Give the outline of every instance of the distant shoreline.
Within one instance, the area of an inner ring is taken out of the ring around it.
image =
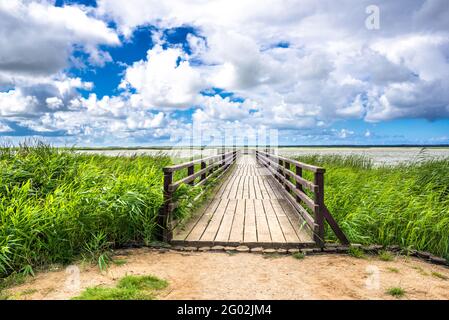
[[[276,147],[281,148],[346,148],[359,149],[366,148],[449,148],[449,144],[421,145],[415,145],[401,144],[399,145],[281,145]],[[196,149],[213,149],[222,148],[223,146],[146,146],[126,147],[116,146],[94,147],[80,147],[74,146],[73,149],[78,150],[164,150],[183,149],[187,149],[191,148]],[[249,145],[248,148],[256,148],[256,145]],[[241,145],[239,146],[235,146],[237,148],[244,148],[245,146]],[[234,146],[226,146],[224,147],[228,149]],[[259,148],[263,148],[265,146],[259,146]]]

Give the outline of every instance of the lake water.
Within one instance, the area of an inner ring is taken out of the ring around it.
[[[346,155],[363,155],[373,159],[374,165],[393,165],[406,162],[415,161],[419,159],[432,159],[449,157],[449,148],[427,148],[401,147],[375,147],[371,148],[281,148],[279,153],[287,157],[312,154],[329,155],[329,154]]]
[[[348,147],[336,148],[317,147],[309,148],[294,147],[290,148],[280,147],[278,153],[286,157],[290,157],[313,154],[327,155],[331,154],[344,155],[364,155],[373,159],[375,165],[394,165],[400,163],[414,161],[421,159],[449,158],[449,148],[429,148],[407,147],[382,147],[360,148],[352,148]],[[189,159],[192,156],[196,158],[203,155],[203,157],[215,155],[222,151],[218,148],[204,149],[206,150],[195,149],[191,150],[187,148],[185,149],[162,150],[154,149],[118,150],[81,150],[77,152],[87,153],[102,154],[110,156],[153,155],[163,153],[175,158]]]

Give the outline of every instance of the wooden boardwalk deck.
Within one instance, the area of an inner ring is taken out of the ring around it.
[[[189,244],[201,246],[220,245],[239,245],[273,247],[290,247],[313,246],[312,232],[291,204],[286,200],[280,187],[273,177],[267,170],[257,163],[254,154],[243,154],[239,158],[227,179],[221,185],[211,202],[197,216],[193,218],[180,230],[175,231],[172,243],[185,245]]]

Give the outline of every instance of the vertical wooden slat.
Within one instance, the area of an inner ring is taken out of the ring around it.
[[[323,172],[315,172],[314,180],[314,184],[318,186],[318,190],[315,194],[315,198],[314,200],[316,205],[314,211],[315,218],[315,222],[316,226],[314,232],[314,239],[316,243],[320,246],[324,246],[324,220],[323,216],[324,212],[323,213],[324,207],[324,176]]]
[[[278,168],[277,170],[280,175],[282,175],[282,171],[283,161],[280,159],[278,159]],[[284,184],[281,178],[277,177],[276,178],[283,186]]]
[[[221,166],[225,166],[225,153],[223,153],[221,159],[222,157],[222,162]]]
[[[295,171],[295,172],[298,177],[302,177],[303,174],[302,169],[300,166],[296,166]],[[299,191],[304,192],[302,185],[300,183],[296,182],[296,187]],[[296,201],[299,203],[301,203],[301,199],[297,196],[296,197]]]
[[[172,231],[170,227],[171,213],[173,204],[172,203],[172,193],[170,190],[170,186],[173,181],[173,173],[170,171],[164,171],[164,178],[163,189],[164,203],[160,211],[158,219],[158,224],[161,229],[160,236],[161,236],[161,240],[165,242],[169,242],[172,238]]]
[[[290,163],[289,163],[285,161],[284,164],[284,166],[286,170],[290,170]],[[290,182],[290,178],[288,174],[286,172],[284,175],[285,179],[289,180]],[[289,192],[291,192],[291,190],[287,185],[286,183],[285,185],[285,189]]]
[[[192,165],[188,167],[188,176],[190,176],[194,174],[194,165]],[[191,185],[195,185],[193,184],[196,182],[192,181],[188,183]]]
[[[206,169],[206,163],[207,162],[203,161],[201,163],[201,170]],[[200,179],[203,180],[207,179],[206,178],[207,173],[206,172],[202,174]]]

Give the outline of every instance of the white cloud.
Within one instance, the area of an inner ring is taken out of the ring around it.
[[[346,129],[341,129],[340,131],[336,131],[337,136],[342,139],[345,139],[349,137],[350,136],[354,135],[354,131]]]
[[[198,71],[191,67],[186,54],[179,48],[169,48],[165,50],[159,45],[157,45],[147,52],[147,59],[136,62],[126,70],[124,78],[120,86],[123,88],[135,89],[137,94],[133,99],[148,108],[167,109],[186,109],[190,108],[196,103],[199,96],[199,92],[203,86],[203,81],[200,76]]]
[[[447,46],[448,32],[442,19],[437,25],[430,21],[434,15],[443,16],[437,12],[447,11],[441,1],[417,1],[410,3],[382,1],[379,5],[381,9],[381,29],[377,32],[366,30],[364,22],[366,17],[365,8],[372,2],[294,1],[279,5],[273,1],[194,1],[188,2],[173,0],[164,2],[133,0],[124,3],[116,0],[98,0],[99,14],[107,15],[117,22],[121,31],[128,35],[136,26],[151,24],[164,28],[186,25],[191,25],[199,29],[206,40],[196,37],[188,37],[194,55],[206,64],[197,68],[208,85],[236,92],[242,97],[258,103],[262,114],[272,114],[278,106],[284,104],[289,108],[307,109],[307,113],[314,113],[317,122],[333,119],[366,117],[367,121],[412,117],[428,117],[435,111],[437,116],[448,116],[445,110],[448,100],[444,92],[432,90],[438,96],[434,99],[418,99],[426,82],[432,81],[431,87],[446,87],[448,75]],[[407,103],[399,98],[399,87],[413,89],[401,92],[416,97]],[[155,87],[148,102],[152,102],[165,95],[163,89]],[[278,116],[279,121],[293,122],[291,111],[289,116]],[[416,110],[427,108],[423,103],[429,103],[435,107],[423,112]],[[288,48],[275,47],[281,41],[287,42]],[[432,24],[434,32],[421,32]],[[303,111],[294,118],[300,122]]]
[[[0,122],[0,133],[3,133],[12,132],[13,130],[9,125],[3,122]]]
[[[119,45],[120,41],[114,30],[109,28],[105,22],[91,16],[86,8],[81,6],[67,5],[63,7],[55,7],[50,1],[40,1],[8,0],[0,2],[0,85],[17,84],[17,81],[32,81],[36,77],[47,77],[55,74],[67,66],[69,58],[75,45],[86,48],[91,57],[92,62],[108,61],[110,57],[97,49],[97,45]]]
[[[36,110],[38,103],[37,99],[34,96],[24,95],[21,90],[11,90],[7,92],[0,92],[0,116],[14,116],[28,114],[33,114]]]
[[[49,109],[56,110],[63,106],[63,102],[60,98],[56,97],[50,97],[46,99],[46,103]]]
[[[434,119],[449,118],[449,31],[446,17],[449,10],[447,4],[442,0],[380,1],[381,30],[372,31],[365,29],[366,7],[372,1],[294,0],[279,5],[278,1],[176,0],[97,0],[98,9],[73,5],[57,8],[48,1],[27,1],[11,0],[0,3],[0,87],[10,91],[0,92],[0,115],[19,118],[20,123],[36,130],[64,130],[87,139],[106,139],[107,135],[123,138],[167,137],[171,134],[181,135],[188,129],[190,120],[173,119],[171,112],[194,108],[193,120],[202,120],[210,129],[228,125],[238,130],[256,127],[278,128],[288,133],[299,130],[329,133],[327,137],[354,138],[356,134],[350,129],[334,130],[329,129],[335,121],[343,119],[362,119],[373,122],[402,118],[419,118]],[[121,44],[117,32],[132,40],[133,30],[144,25],[154,25],[161,29],[152,35],[155,46],[147,52],[146,58],[127,66],[117,96],[105,96],[100,99],[94,92],[86,98],[79,96],[78,89],[94,89],[94,84],[64,74],[74,47],[81,47],[89,56],[87,63],[100,67],[113,60],[103,45],[111,46]],[[181,47],[164,43],[163,31],[167,28],[191,25],[198,33],[186,37],[192,53],[188,54]],[[203,89],[213,93],[212,86],[234,94],[229,98],[201,95]],[[118,31],[108,27],[108,22],[115,22]]]

